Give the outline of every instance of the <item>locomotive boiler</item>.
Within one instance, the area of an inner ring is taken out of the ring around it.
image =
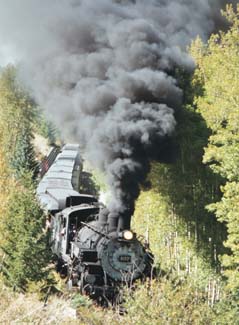
[[[137,279],[143,278],[151,274],[153,258],[146,245],[144,246],[137,238],[136,234],[130,230],[130,224],[122,222],[122,218],[109,212],[96,198],[90,195],[80,194],[77,190],[79,186],[79,176],[83,167],[78,145],[68,145],[64,146],[40,182],[37,191],[40,202],[50,215],[51,220],[50,227],[50,243],[52,251],[57,258],[57,269],[63,275],[67,276],[67,283],[69,288],[74,286],[79,287],[81,292],[86,294],[95,299],[104,299],[112,302],[122,284],[130,285]]]

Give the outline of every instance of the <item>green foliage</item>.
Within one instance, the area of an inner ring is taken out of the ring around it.
[[[154,190],[141,193],[141,195],[136,206],[136,211],[133,220],[133,226],[136,231],[143,239],[148,230],[149,236],[150,246],[155,258],[155,264],[160,276],[165,273],[177,276],[188,277],[201,288],[207,286],[209,278],[218,277],[210,266],[216,257],[209,254],[213,250],[212,241],[208,241],[203,244],[198,245],[197,236],[195,232],[191,232],[191,228],[187,225],[189,223],[176,214],[169,197],[165,198],[161,193],[158,193]]]
[[[91,172],[82,171],[80,175],[80,185],[79,192],[82,193],[89,194],[93,195],[97,197],[99,196],[100,187],[99,186],[96,182]]]
[[[213,174],[209,168],[202,163],[203,148],[207,143],[209,133],[203,120],[200,115],[196,112],[192,105],[184,105],[178,117],[178,126],[176,131],[177,147],[177,156],[173,164],[168,165],[164,164],[153,163],[149,177],[151,183],[152,189],[151,193],[143,195],[152,197],[157,206],[154,210],[154,215],[159,215],[161,219],[165,218],[169,223],[172,218],[178,219],[172,232],[180,232],[189,237],[194,244],[196,249],[205,257],[210,260],[212,265],[219,267],[218,255],[224,252],[223,242],[226,232],[224,226],[217,221],[213,214],[206,211],[205,206],[220,199],[220,192],[219,187],[221,182],[221,178]],[[153,203],[147,204],[146,202],[147,209],[151,209]],[[164,214],[161,211],[163,206],[165,206]]]
[[[34,179],[37,173],[37,171],[38,163],[36,162],[35,157],[34,148],[32,143],[33,137],[31,133],[30,131],[29,133],[29,128],[24,129],[26,130],[22,130],[21,129],[22,133],[21,135],[19,131],[18,137],[15,144],[15,149],[14,154],[10,160],[12,168],[14,169],[17,177],[19,177],[27,171],[33,171],[34,175]]]
[[[239,192],[239,125],[238,127],[239,113],[238,105],[239,101],[239,80],[238,76],[239,56],[239,5],[236,11],[233,10],[232,6],[228,6],[224,15],[231,24],[231,28],[226,32],[221,32],[211,37],[205,46],[199,38],[193,43],[191,51],[197,64],[197,67],[194,78],[194,84],[196,89],[201,88],[203,91],[199,93],[195,100],[198,110],[211,130],[212,134],[209,138],[209,142],[206,148],[203,160],[205,164],[208,164],[213,171],[225,178],[226,185],[221,188],[223,195],[221,201],[208,206],[209,210],[214,212],[219,221],[226,223],[228,235],[225,245],[231,250],[231,254],[223,256],[222,261],[225,268],[225,274],[229,279],[229,289],[238,293],[239,287],[239,279],[238,275],[239,259],[239,226],[239,208],[238,204]]]
[[[9,204],[9,197],[11,192],[15,185],[15,182],[11,174],[3,148],[1,146],[1,140],[0,143],[0,203],[1,201],[0,208],[0,245],[2,241],[4,236],[3,237],[3,232],[1,228],[2,224],[4,223],[6,212],[8,208]],[[1,130],[0,132],[0,140],[1,138]]]
[[[149,177],[152,188],[146,191],[142,191],[136,205],[136,209],[132,225],[143,241],[148,229],[151,250],[154,255],[157,274],[156,280],[151,287],[144,284],[127,300],[127,314],[125,322],[135,324],[217,324],[217,320],[222,319],[222,308],[226,308],[222,301],[219,309],[218,304],[223,295],[223,282],[221,276],[217,272],[219,265],[218,257],[222,244],[224,232],[220,224],[207,213],[204,208],[205,204],[215,199],[216,185],[215,179],[200,161],[200,155],[191,155],[190,148],[194,150],[199,149],[201,145],[199,140],[198,148],[193,146],[194,141],[190,142],[190,125],[188,129],[188,139],[182,130],[180,141],[182,152],[188,151],[186,155],[181,154],[174,165],[152,164],[151,173]],[[191,138],[195,137],[195,140],[200,137],[200,132],[196,133],[196,125],[191,130]],[[234,310],[230,315],[229,311],[225,319],[236,319]],[[193,115],[195,124],[201,120]]]
[[[73,305],[71,306],[75,308],[84,307],[89,307],[93,305],[93,303],[91,299],[86,296],[84,296],[80,294],[76,294],[72,299],[71,305]]]
[[[147,287],[142,285],[127,301],[127,318],[130,324],[173,324],[210,324],[213,318],[213,312],[207,303],[207,299],[206,294],[199,291],[191,283],[185,282],[174,283],[169,281],[166,279],[162,279],[159,281],[153,282]]]
[[[5,255],[3,262],[3,271],[6,277],[8,284],[18,289],[25,290],[29,281],[34,281],[36,282],[46,278],[48,272],[45,268],[49,262],[50,254],[47,247],[47,235],[43,232],[45,216],[39,206],[39,205],[35,196],[35,191],[31,179],[31,175],[28,174],[24,176],[11,195],[9,199],[10,204],[6,214],[3,226],[3,230],[5,235],[2,250],[4,251]]]
[[[107,193],[107,187],[106,182],[104,178],[104,175],[98,170],[93,169],[89,162],[85,161],[84,162],[84,170],[81,172],[80,177],[80,186],[79,191],[82,193],[91,194],[97,197],[99,197],[101,192],[102,193]]]
[[[20,177],[22,173],[29,171],[33,171],[33,175],[36,176],[37,166],[35,158],[34,149],[32,144],[33,136],[33,123],[36,116],[35,105],[33,101],[22,87],[18,84],[16,76],[16,71],[13,66],[9,66],[3,70],[0,76],[0,115],[2,132],[1,137],[1,143],[6,153],[7,158],[17,177]]]
[[[36,109],[37,115],[36,113],[36,118],[34,124],[34,131],[38,134],[42,136],[47,139],[48,139],[48,143],[51,145],[56,143],[59,138],[59,133],[54,124],[50,121],[46,120],[45,115],[44,117],[44,113],[39,107]]]
[[[0,228],[1,232],[0,243],[1,271],[4,273],[6,281],[9,285],[19,290],[25,290],[30,288],[35,283],[41,283],[43,287],[49,286],[51,282],[46,267],[49,261],[50,256],[47,246],[47,235],[43,232],[45,217],[35,197],[35,185],[33,182],[37,172],[37,166],[34,149],[32,144],[34,123],[36,123],[36,106],[34,102],[23,88],[19,84],[16,77],[16,71],[13,66],[9,66],[1,71],[0,80],[0,160],[1,171],[0,172],[0,196],[2,204],[0,210]]]

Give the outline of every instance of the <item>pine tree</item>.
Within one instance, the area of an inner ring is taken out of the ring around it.
[[[59,133],[53,122],[46,120],[46,118],[43,111],[38,106],[36,109],[36,119],[34,123],[34,131],[38,134],[39,134],[45,138],[48,139],[48,143],[51,145],[56,143],[57,139],[58,137],[59,139]]]
[[[33,101],[26,92],[19,84],[16,77],[16,71],[13,66],[9,66],[2,71],[0,78],[0,114],[2,129],[2,144],[7,154],[8,160],[10,164],[13,168],[17,177],[19,177],[23,172],[33,171],[33,176],[36,175],[37,169],[37,163],[36,163],[34,150],[32,142],[33,138],[33,126],[36,115],[36,109]]]
[[[39,205],[35,196],[35,185],[33,181],[36,171],[36,165],[34,149],[32,144],[33,134],[33,128],[36,117],[34,103],[23,88],[19,84],[16,77],[16,71],[14,67],[10,66],[3,70],[0,76],[0,188],[0,197],[1,201],[0,214],[0,228],[1,232],[0,243],[1,269],[4,273],[9,284],[24,291],[30,281],[38,281],[46,277],[47,273],[45,269],[49,261],[50,255],[47,247],[48,243],[44,229],[45,216]]]
[[[6,212],[5,221],[2,227],[4,232],[4,241],[2,245],[2,250],[4,251],[5,255],[3,267],[3,271],[6,277],[8,284],[18,289],[25,290],[30,280],[36,282],[46,278],[47,274],[46,268],[50,259],[50,254],[48,246],[48,240],[47,235],[44,231],[45,216],[36,199],[34,187],[32,183],[32,178],[30,174],[25,174],[21,181],[17,185],[9,199],[10,204]]]

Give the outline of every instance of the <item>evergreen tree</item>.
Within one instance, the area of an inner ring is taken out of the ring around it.
[[[3,269],[8,283],[13,287],[25,290],[29,281],[34,281],[36,282],[46,278],[47,272],[45,269],[49,262],[50,257],[50,253],[48,249],[48,242],[47,235],[44,231],[45,221],[45,216],[38,203],[36,197],[30,174],[25,174],[21,181],[10,196],[9,201],[9,205],[2,228],[4,232],[4,241],[2,245],[2,249],[5,254]]]
[[[34,124],[34,129],[37,134],[39,134],[48,140],[48,142],[50,145],[55,144],[57,140],[60,136],[58,131],[54,124],[50,121],[46,120],[44,113],[40,108],[37,108],[36,113],[37,113],[36,118],[36,120]]]
[[[8,160],[10,164],[13,168],[17,177],[20,177],[21,174],[28,171],[33,171],[33,175],[36,175],[37,169],[37,163],[36,163],[34,150],[32,142],[33,138],[33,124],[36,117],[36,113],[35,104],[25,91],[19,84],[16,77],[16,71],[13,66],[9,66],[3,70],[0,77],[0,116],[2,123],[2,144],[7,154]]]
[[[25,290],[29,281],[38,281],[46,277],[46,273],[45,268],[49,261],[50,255],[47,248],[48,245],[46,235],[43,230],[44,228],[45,217],[43,212],[40,208],[35,195],[35,185],[32,180],[36,174],[36,165],[34,149],[32,144],[33,136],[33,129],[36,118],[35,104],[17,81],[15,67],[9,66],[1,72],[0,79],[0,168],[0,197],[1,201],[0,214],[0,227],[1,233],[0,242],[2,261],[1,270],[3,271],[9,284],[18,288]]]

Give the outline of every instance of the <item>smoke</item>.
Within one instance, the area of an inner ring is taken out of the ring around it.
[[[110,211],[128,218],[133,213],[135,200],[139,194],[139,187],[144,181],[149,170],[150,159],[161,159],[165,149],[165,140],[173,133],[176,123],[173,112],[180,106],[182,93],[171,73],[177,66],[191,70],[194,65],[185,48],[198,34],[205,40],[212,31],[223,24],[219,11],[225,1],[209,0],[137,0],[133,1],[93,0],[12,0],[8,2],[0,0],[0,31],[1,43],[4,49],[1,54],[8,53],[19,61],[20,77],[32,91],[37,102],[46,109],[48,115],[56,122],[66,139],[73,139],[81,144],[87,158],[97,167],[104,171],[112,191],[112,200],[109,207]]]

